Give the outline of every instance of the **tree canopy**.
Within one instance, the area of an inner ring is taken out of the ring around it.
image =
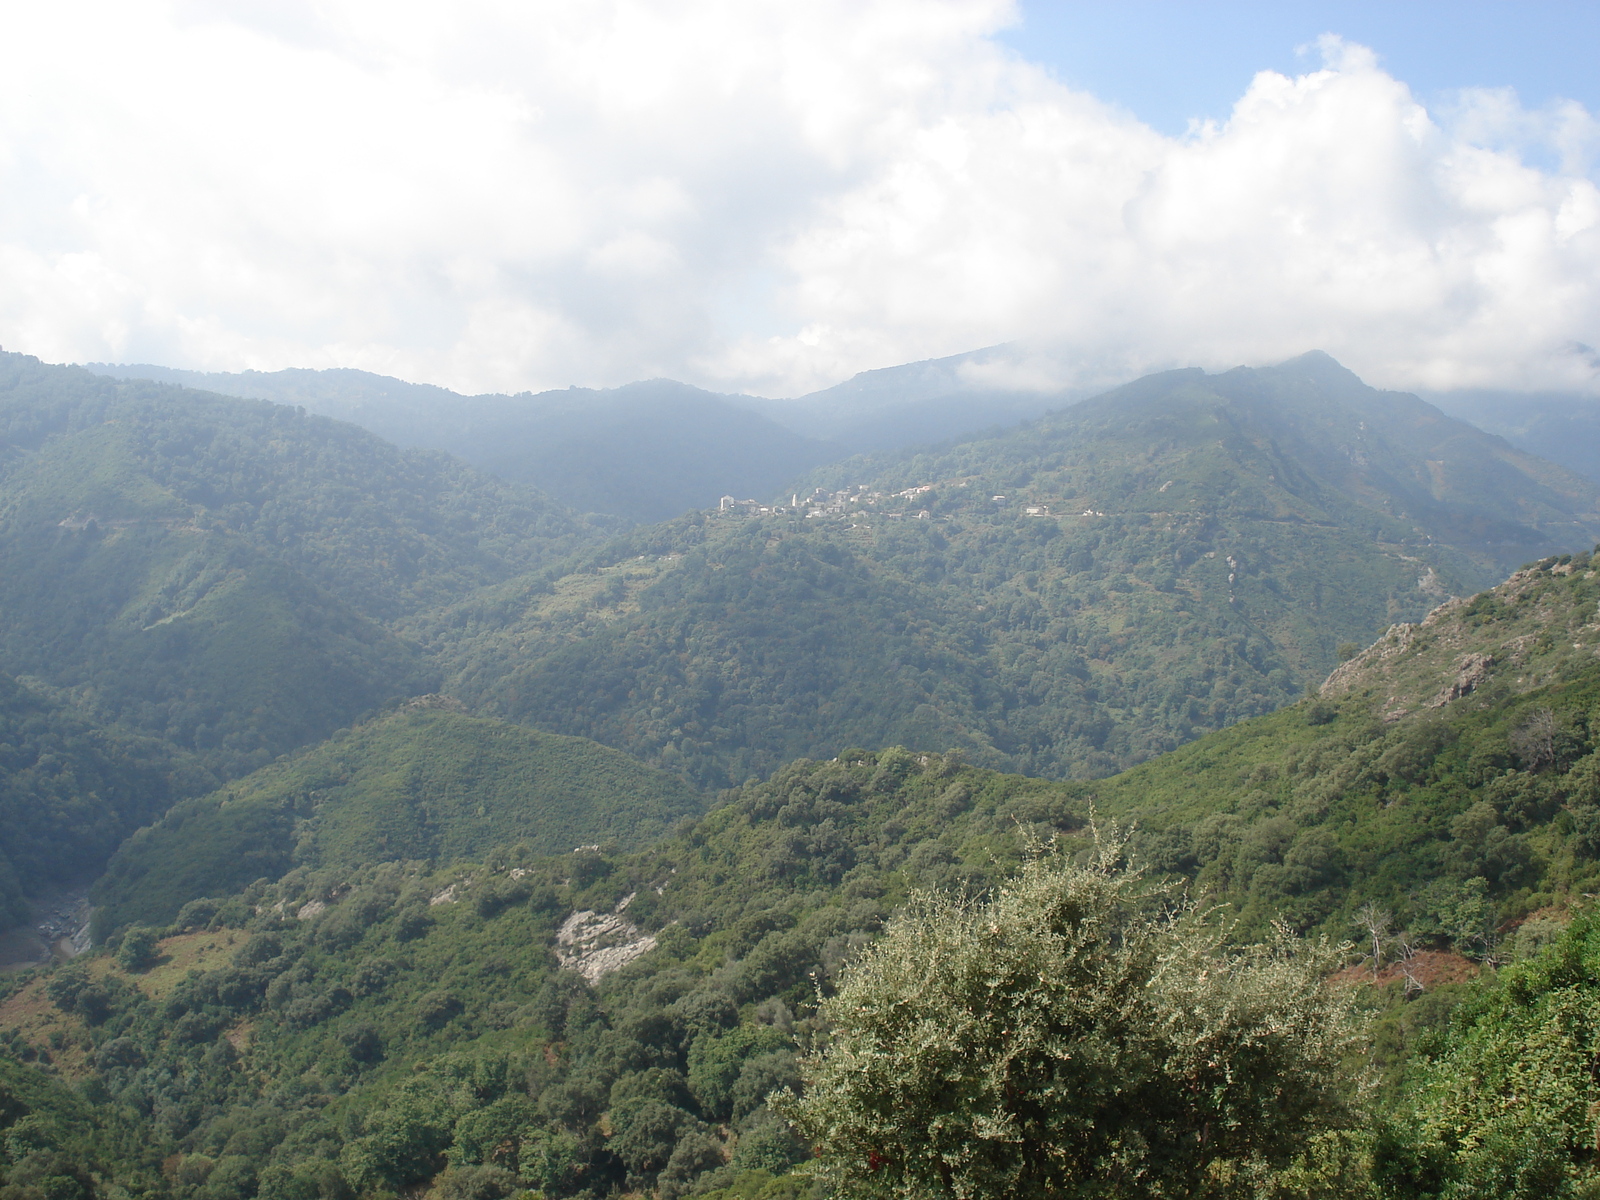
[[[1303,1152],[1311,1136],[1346,1120],[1339,1066],[1356,1030],[1349,997],[1325,982],[1339,949],[1298,941],[1284,931],[1270,944],[1224,950],[1225,930],[1124,864],[1122,837],[1110,836],[1080,865],[1053,851],[1033,854],[1017,878],[986,903],[926,893],[888,926],[820,1008],[831,1030],[826,1046],[805,1063],[806,1092],[788,1103],[788,1114],[819,1156],[819,1169],[839,1195],[892,1198],[1244,1196]]]

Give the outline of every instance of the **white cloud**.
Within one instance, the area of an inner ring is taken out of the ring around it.
[[[793,394],[863,369],[1020,338],[1082,383],[1169,365],[1265,361],[1321,346],[1373,380],[1399,386],[1591,386],[1595,369],[1573,346],[1600,344],[1600,196],[1590,175],[1600,137],[1593,117],[1572,103],[1530,113],[1507,92],[1463,92],[1448,112],[1429,114],[1360,47],[1324,42],[1325,68],[1294,79],[1265,72],[1249,83],[1229,120],[1174,140],[1059,84],[988,39],[1012,15],[1004,0],[594,0],[590,3],[124,0],[8,7],[8,70],[0,76],[0,342],[56,360],[144,360],[211,368],[353,365],[472,390],[615,383],[664,374],[716,387]]]

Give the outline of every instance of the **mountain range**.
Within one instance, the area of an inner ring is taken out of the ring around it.
[[[1590,394],[1551,392],[1514,392],[1492,389],[1467,389],[1424,394],[1424,398],[1449,413],[1503,438],[1522,449],[1541,456],[1592,479],[1600,478],[1600,399]]]
[[[614,746],[703,788],[725,787],[794,759],[895,743],[960,749],[978,763],[1061,778],[1103,775],[1290,700],[1335,664],[1339,648],[1497,580],[1529,558],[1591,545],[1600,535],[1596,486],[1403,394],[1375,392],[1322,354],[1267,369],[1159,374],[1010,429],[932,449],[847,458],[789,482],[781,502],[703,509],[629,531],[432,450],[402,450],[352,425],[284,406],[4,356],[0,392],[5,472],[0,477],[0,666],[95,721],[162,739],[222,778],[239,777],[401,698],[442,688],[476,712]],[[286,387],[324,374],[267,377]]]
[[[78,369],[0,354],[0,912],[15,920],[49,888],[90,888],[95,951],[0,978],[0,1196],[277,1200],[411,1194],[445,1200],[634,1194],[731,1200],[820,1200],[800,1143],[767,1098],[806,1083],[806,1049],[824,1045],[817,1007],[895,914],[925,889],[982,898],[1050,843],[1070,857],[1118,833],[1153,879],[1229,912],[1217,944],[1362,934],[1345,975],[1361,981],[1370,1087],[1348,1099],[1359,1120],[1270,1170],[1278,1196],[1575,1195],[1592,1183],[1593,1033],[1569,1014],[1590,1011],[1600,957],[1582,898],[1600,885],[1599,483],[1407,394],[1378,391],[1318,352],[1270,368],[1164,371],[1093,397],[1013,389],[1005,354],[982,352],[863,376],[808,399],[791,429],[756,402],[658,382],[599,392],[470,398],[350,371],[143,378],[159,368]]]
[[[1373,391],[1325,356],[1312,355],[1274,369],[1159,374],[1005,433],[935,451],[844,462],[812,476],[805,511],[701,513],[624,536],[584,556],[576,570],[506,585],[463,602],[429,628],[452,690],[492,712],[612,744],[708,785],[723,786],[796,757],[829,757],[848,745],[958,746],[978,763],[1057,777],[1103,775],[1234,721],[1281,706],[1334,666],[1340,645],[1365,642],[1393,620],[1417,619],[1446,596],[1477,591],[1534,556],[1594,544],[1597,486],[1403,395]]]
[[[471,396],[351,369],[226,373],[189,371],[146,365],[90,364],[90,369],[114,378],[154,380],[237,397],[270,400],[359,425],[402,447],[440,449],[509,481],[534,484],[570,507],[642,524],[668,519],[692,508],[714,507],[722,495],[766,498],[810,469],[855,453],[891,451],[1009,425],[1066,403],[1068,392],[985,386],[981,372],[1010,362],[1002,347],[938,360],[870,371],[827,389],[787,401],[719,394],[668,380],[645,381],[608,389],[571,388],[534,394]]]
[[[1375,956],[1350,968],[1373,1019],[1365,1054],[1371,1077],[1357,1124],[1298,1168],[1283,1196],[1443,1197],[1491,1171],[1512,1181],[1479,1194],[1533,1198],[1512,1172],[1538,1152],[1584,1181],[1594,1176],[1584,1104],[1596,1033],[1572,1014],[1594,1000],[1592,926],[1567,910],[1600,874],[1595,706],[1600,686],[1593,562],[1581,554],[1543,560],[1497,588],[1392,629],[1298,704],[1210,735],[1127,774],[1094,783],[1054,782],[972,768],[957,754],[851,750],[828,762],[800,761],[727,794],[713,811],[642,851],[586,846],[553,857],[505,844],[456,862],[331,860],[323,854],[188,901],[180,911],[129,883],[163,838],[169,853],[207,849],[212,834],[174,814],[155,837],[130,843],[107,880],[134,915],[165,923],[112,936],[118,953],[15,981],[0,1002],[0,1070],[13,1122],[34,1116],[31,1171],[71,1181],[74,1162],[128,1189],[200,1198],[406,1188],[597,1197],[622,1188],[674,1196],[792,1200],[816,1193],[792,1168],[811,1155],[765,1102],[772,1091],[801,1086],[812,1007],[918,888],[981,894],[1016,869],[1042,837],[1079,849],[1112,817],[1140,822],[1138,850],[1158,873],[1238,908],[1237,932],[1251,937],[1275,919],[1301,930],[1377,929]],[[397,721],[449,719],[437,705],[383,720],[347,747],[352,785],[401,745]],[[322,752],[248,785],[261,798],[300,787],[334,760]],[[1523,1076],[1514,1067],[1552,1041],[1567,1049],[1553,1066]]]

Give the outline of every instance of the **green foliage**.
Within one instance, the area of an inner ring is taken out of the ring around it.
[[[21,354],[0,358],[0,432],[17,465],[7,473],[20,514],[96,517],[100,523],[173,516],[233,531],[373,615],[385,618],[437,603],[582,544],[593,533],[539,493],[500,482],[441,454],[406,452],[353,426],[308,414],[295,406],[240,400],[137,380],[117,383],[75,368],[49,367]]]
[[[1340,952],[1281,939],[1272,945],[1228,952],[1195,910],[1171,909],[1118,862],[1123,845],[1113,836],[1079,867],[1051,853],[1031,859],[1019,878],[982,905],[950,897],[922,897],[847,971],[839,992],[821,1007],[831,1029],[827,1048],[808,1062],[806,1093],[783,1107],[820,1154],[819,1166],[836,1192],[863,1197],[1164,1196],[1255,1195],[1259,1172],[1284,1169],[1300,1155],[1313,1133],[1350,1121],[1336,1076],[1356,1032],[1347,997],[1324,982]]]
[[[124,951],[5,983],[0,1062],[42,1097],[0,1112],[9,1195],[164,1194],[179,1200],[434,1195],[810,1197],[813,1184],[788,1170],[810,1154],[766,1101],[801,1084],[799,1050],[853,1037],[837,989],[936,961],[957,965],[920,990],[929,1053],[876,1069],[886,1090],[929,1106],[966,1097],[995,1118],[974,1137],[940,1143],[955,1123],[924,1122],[887,1149],[929,1148],[998,1187],[1070,1169],[1027,1154],[1002,1130],[1084,1120],[1074,1175],[1126,1162],[1122,1185],[1187,1194],[1514,1194],[1581,1186],[1589,971],[1504,965],[1572,961],[1554,926],[1579,895],[1600,891],[1600,687],[1591,560],[1561,556],[1354,656],[1314,701],[1276,713],[1353,642],[1476,581],[1593,509],[1590,492],[1311,359],[1271,372],[1162,376],[1016,433],[834,473],[863,487],[820,517],[695,514],[585,551],[600,529],[447,460],[410,454],[292,409],[104,380],[5,355],[0,374],[0,665],[39,680],[0,694],[3,899],[100,856],[137,824],[98,891],[101,930],[172,921],[158,939],[129,930]],[[1139,825],[1131,850],[1201,900],[1232,904],[1237,938],[1270,943],[1273,921],[1340,939],[1368,911],[1376,969],[1413,951],[1470,955],[1486,982],[1379,993],[1372,1057],[1389,1115],[1362,1128],[1324,1128],[1341,1098],[1303,1075],[1333,1044],[1301,1036],[1320,1002],[1303,958],[1223,946],[1191,918],[1152,912],[1105,867],[1023,866],[1027,844],[1060,836],[1069,860],[1092,807]],[[558,731],[593,736],[700,783],[745,781],[702,819],[693,793],[610,750],[421,702],[356,725],[389,697],[431,687],[436,672],[463,702]],[[1031,1112],[995,1082],[1035,1068],[1009,1050],[1071,1043],[1108,1071],[1048,1058]],[[1064,878],[1107,905],[1096,924],[1044,918]],[[974,1047],[942,1092],[918,1073],[957,1035]],[[850,1152],[871,1189],[912,1167],[863,1142]],[[1088,785],[998,774],[970,763],[1087,779],[1148,758],[1143,766]],[[916,892],[964,897],[914,906],[876,951],[880,931]],[[1033,1024],[976,1001],[997,980]],[[234,784],[199,787],[181,745]],[[166,738],[166,749],[91,725],[112,721]],[[1061,964],[1103,979],[1089,1004]]]
[[[550,1196],[599,1196],[620,1188],[793,1200],[813,1186],[787,1172],[816,1146],[854,1145],[833,1136],[796,1139],[765,1103],[771,1093],[803,1088],[795,1053],[802,1045],[852,1047],[852,1001],[894,974],[929,1036],[902,1053],[899,1027],[871,1024],[886,1046],[864,1095],[850,1072],[834,1077],[851,1103],[900,1096],[905,1108],[1008,1096],[996,1081],[1026,1075],[1035,1104],[1013,1114],[1031,1142],[961,1137],[949,1163],[1005,1174],[1062,1114],[1099,1113],[1094,1129],[1137,1126],[1141,1138],[1074,1141],[1081,1154],[1140,1164],[1128,1187],[1168,1177],[1182,1194],[1369,1195],[1379,1181],[1445,1179],[1443,1142],[1395,1132],[1435,1127],[1403,1117],[1314,1134],[1341,1110],[1330,1042],[1303,1022],[1324,1009],[1319,966],[1274,947],[1228,948],[1191,915],[1148,906],[1158,895],[1097,859],[1069,866],[1091,789],[992,773],[947,756],[892,750],[796,764],[724,797],[725,804],[653,848],[624,855],[607,846],[547,859],[499,849],[475,865],[330,863],[185,906],[180,933],[145,976],[83,963],[57,969],[47,983],[68,1047],[81,1038],[93,1072],[95,1122],[132,1112],[151,1156],[181,1155],[198,1188],[249,1171],[261,1195],[338,1197],[426,1185],[455,1196],[531,1188]],[[1381,1024],[1385,1104],[1413,1104],[1411,1079],[1446,1058],[1448,996],[1430,989]],[[557,928],[576,911],[611,913],[624,922],[616,939],[654,936],[656,948],[590,986],[554,956]],[[1228,745],[1292,735],[1280,757],[1326,736],[1290,712],[1198,742],[1182,774],[1233,778]],[[871,1188],[891,1177],[883,1146],[925,1147],[955,1126],[954,1117],[854,1146]],[[1575,1113],[1587,1094],[1583,1042],[1538,1065]],[[1442,918],[1505,900],[1467,880],[1430,901]],[[1511,1139],[1512,1172],[1534,1179],[1542,1150]],[[878,931],[920,889],[967,897],[915,904],[882,941]],[[1065,857],[1025,863],[1027,842],[1062,837]],[[925,1081],[954,1041],[957,1088]],[[1172,795],[1152,764],[1142,769],[1154,811]],[[1210,1115],[1206,1149],[1155,1130],[1190,1129]],[[1066,1041],[1074,1057],[1030,1060],[1031,1049]],[[1095,784],[1104,807],[1135,780]],[[11,1044],[43,1060],[55,1047],[23,1038]],[[1322,1063],[1307,1091],[1294,1082],[1307,1062]],[[426,709],[403,720],[466,719]],[[1081,900],[1076,917],[1060,909],[1062,895]],[[1555,1123],[1511,1133],[1545,1138]],[[1216,1086],[1164,1087],[1172,1078]]]
[[[0,927],[27,919],[26,896],[93,876],[125,836],[159,816],[175,801],[215,785],[213,779],[185,756],[156,741],[97,726],[77,713],[0,674]]]
[[[453,1193],[511,1186],[571,1197],[636,1186],[678,1197],[722,1187],[789,1199],[808,1192],[783,1173],[810,1153],[765,1106],[769,1093],[799,1084],[795,1036],[814,1034],[816,986],[830,987],[898,903],[919,885],[985,889],[1020,862],[1023,834],[1076,828],[1061,785],[974,769],[947,755],[853,751],[843,762],[794,764],[651,849],[624,854],[609,846],[543,859],[513,847],[492,850],[481,865],[347,862],[294,869],[273,884],[248,884],[241,896],[191,900],[144,974],[93,961],[56,968],[43,991],[64,1046],[79,1046],[101,1097],[94,1112],[132,1111],[157,1157],[180,1155],[196,1190],[248,1166],[262,1195],[336,1197],[427,1183]],[[575,909],[613,912],[630,896],[621,914],[658,948],[590,986],[551,954],[558,928]],[[390,718],[415,722],[406,737],[428,737],[427,721],[470,720],[436,709]],[[57,1051],[33,1032],[15,1043],[41,1059]]]
[[[1492,584],[1517,564],[1588,534],[1596,488],[1403,397],[1371,391],[1330,361],[1310,358],[1265,371],[1165,373],[1009,432],[907,457],[847,462],[818,474],[835,512],[694,515],[623,537],[569,567],[475,596],[426,621],[455,692],[514,719],[607,742],[710,787],[736,783],[798,757],[829,758],[849,745],[959,747],[983,765],[1059,778],[1103,777],[1224,726],[1280,708],[1335,665],[1340,645],[1367,644],[1395,619],[1417,620],[1446,595]]]
[[[157,931],[147,926],[132,926],[122,931],[116,954],[116,963],[125,970],[132,972],[140,971],[153,964],[156,958]]]
[[[283,752],[320,739],[393,696],[426,690],[427,670],[386,625],[569,551],[595,534],[540,495],[493,480],[441,455],[407,454],[357,429],[282,406],[227,399],[146,382],[123,383],[12,354],[0,356],[0,648],[0,665],[65,689],[98,719],[114,720],[181,745],[224,774],[243,774]]]
[[[77,532],[53,532],[54,545],[39,545],[40,535],[0,536],[0,601],[11,618],[0,632],[0,650],[16,668],[37,675],[99,720],[118,723],[181,747],[219,775],[243,774],[271,760],[274,755],[322,738],[385,700],[422,689],[427,679],[411,648],[301,576],[226,535],[132,528],[110,540],[84,531],[93,545],[70,546]]]
[[[125,843],[94,890],[98,931],[107,935],[129,921],[167,923],[195,896],[221,896],[242,890],[257,879],[276,879],[294,866],[348,870],[373,861],[421,860],[448,863],[519,843],[527,854],[550,854],[605,838],[638,846],[666,833],[679,818],[700,812],[705,803],[677,779],[592,742],[538,732],[414,701],[392,714],[229,785],[225,790],[181,805]],[[477,896],[485,915],[528,899],[529,890],[518,881],[503,881]]]
[[[1261,937],[1278,917],[1298,929],[1345,937],[1356,909],[1371,902],[1392,917],[1390,957],[1404,956],[1402,947],[1452,949],[1476,960],[1506,961],[1503,924],[1600,888],[1600,788],[1600,666],[1591,622],[1600,593],[1588,556],[1534,566],[1491,594],[1441,610],[1424,627],[1400,628],[1346,666],[1321,696],[1287,710],[1234,726],[1084,790],[1107,816],[1138,823],[1134,846],[1154,868],[1193,879],[1202,896],[1234,905],[1243,936]],[[1459,696],[1462,665],[1485,662],[1476,683]],[[1501,613],[1492,626],[1473,623],[1491,605]]]
[[[1378,1150],[1378,1174],[1390,1195],[1428,1197],[1498,1196],[1514,1200],[1600,1195],[1600,1172],[1594,1163],[1595,1115],[1600,1109],[1600,1085],[1592,1069],[1600,1050],[1600,1030],[1594,1019],[1600,997],[1600,926],[1592,912],[1575,920],[1558,941],[1531,959],[1505,969],[1476,996],[1457,1008],[1450,1029],[1414,1067],[1415,1084]]]
[[[139,1141],[136,1123],[123,1112],[95,1107],[57,1080],[0,1052],[0,1197],[9,1200],[85,1200],[105,1193],[98,1189],[112,1182],[134,1194],[146,1193],[161,1186],[157,1161]]]

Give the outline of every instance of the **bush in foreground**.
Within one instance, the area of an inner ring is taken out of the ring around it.
[[[1282,931],[1271,944],[1230,951],[1216,925],[1123,865],[1121,838],[1100,840],[1086,865],[1074,865],[1054,851],[1035,854],[1018,878],[987,903],[925,894],[866,952],[823,1008],[833,1032],[828,1046],[805,1063],[807,1092],[782,1106],[819,1157],[817,1167],[838,1194],[859,1197],[1190,1197],[1270,1194],[1280,1173],[1316,1171],[1314,1149],[1351,1121],[1341,1064],[1358,1031],[1348,994],[1327,984],[1341,949],[1301,942]]]

